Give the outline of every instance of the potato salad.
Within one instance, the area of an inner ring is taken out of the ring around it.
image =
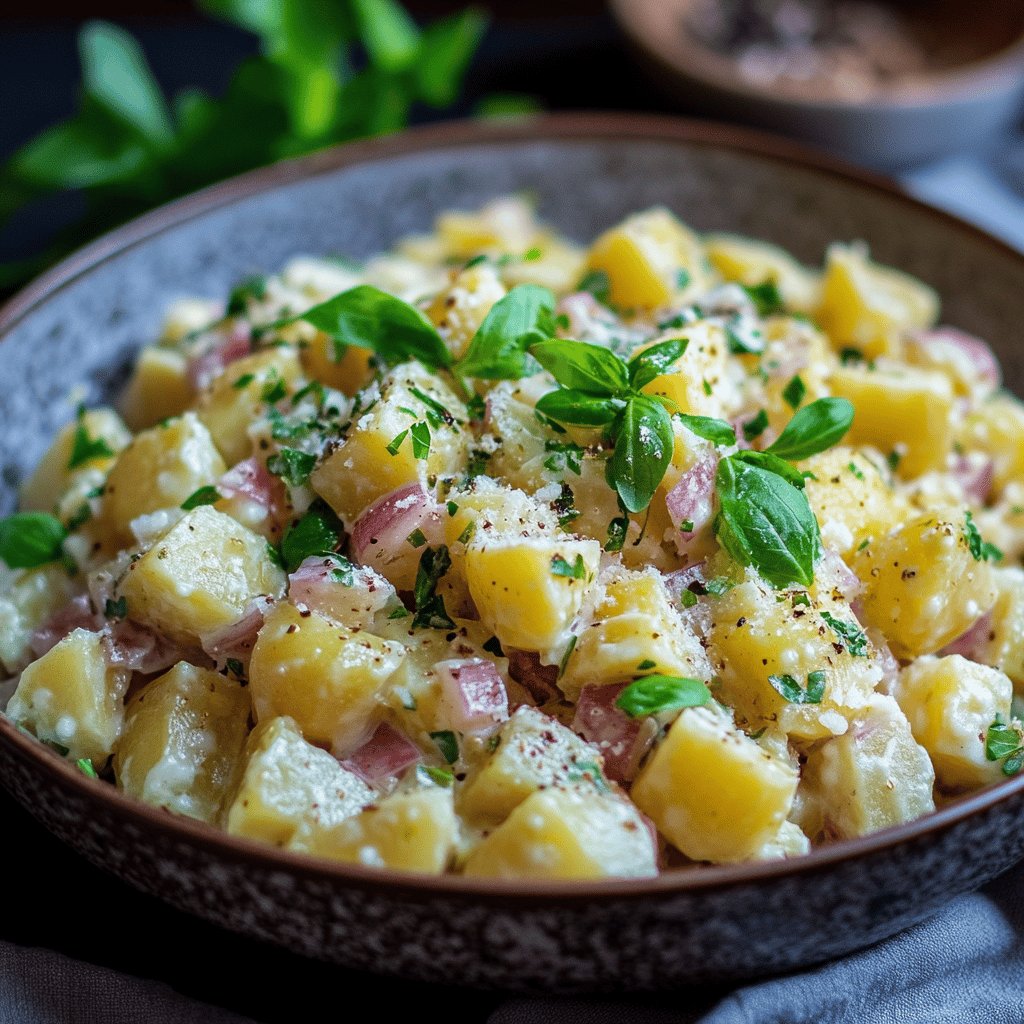
[[[813,269],[771,244],[729,234],[698,234],[663,207],[635,213],[583,247],[546,228],[523,199],[507,196],[473,212],[442,213],[433,230],[362,264],[338,257],[296,257],[279,274],[242,280],[225,300],[189,299],[172,306],[158,342],[142,349],[117,407],[79,407],[21,489],[21,511],[0,521],[0,703],[10,721],[90,776],[146,803],[270,845],[364,867],[481,877],[569,879],[646,876],[681,866],[783,858],[913,820],[945,801],[1021,771],[1024,747],[1014,688],[1024,685],[1024,406],[1001,389],[1000,366],[985,342],[939,321],[939,297],[924,283],[872,260],[864,244],[835,242]]]

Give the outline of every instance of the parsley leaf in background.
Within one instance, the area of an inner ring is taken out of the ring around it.
[[[485,30],[486,16],[471,8],[420,28],[398,0],[197,0],[201,11],[256,35],[260,51],[237,66],[223,95],[215,97],[199,89],[186,89],[169,100],[159,87],[135,38],[116,25],[95,21],[85,24],[77,39],[83,79],[78,113],[27,142],[0,170],[0,226],[19,208],[62,191],[82,191],[87,205],[84,216],[33,257],[0,266],[0,288],[15,286],[90,238],[162,202],[243,171],[340,142],[404,129],[414,105],[447,108],[459,98],[463,78]]]

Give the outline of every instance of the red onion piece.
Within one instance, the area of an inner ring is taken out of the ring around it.
[[[32,633],[29,642],[31,649],[37,658],[41,657],[76,629],[81,628],[93,631],[102,630],[105,620],[93,611],[89,595],[83,594],[72,599]]]
[[[598,686],[585,686],[581,692],[572,725],[573,730],[601,750],[604,760],[605,774],[611,779],[622,782],[631,780],[636,773],[643,751],[637,748],[642,744],[641,735],[650,731],[642,729],[643,720],[631,718],[614,704],[627,683]],[[651,736],[645,745],[650,746]]]
[[[961,485],[968,500],[978,505],[986,505],[991,497],[994,485],[995,465],[992,459],[978,453],[973,457],[963,454],[956,457],[952,473]]]
[[[202,647],[204,652],[213,659],[219,668],[223,668],[229,659],[234,659],[247,663],[265,620],[265,616],[275,604],[274,599],[268,596],[261,596],[250,601],[237,621],[202,638]]]
[[[1002,381],[1001,367],[997,358],[988,344],[975,336],[951,326],[941,326],[932,330],[919,332],[911,339],[912,343],[920,346],[927,352],[941,358],[944,349],[964,358],[973,368],[979,379],[993,389],[998,388]]]
[[[969,660],[976,661],[982,660],[987,647],[994,637],[993,630],[993,617],[991,612],[986,612],[966,631],[960,636],[952,641],[938,653],[943,656],[959,655]]]
[[[231,332],[206,352],[191,359],[188,366],[189,380],[196,391],[204,390],[232,363],[250,354],[252,349],[249,325],[237,325]]]
[[[385,722],[377,727],[369,740],[342,762],[344,766],[354,771],[370,782],[374,782],[398,775],[408,767],[420,761],[421,754],[418,748],[404,735]]]
[[[435,668],[441,683],[442,700],[448,721],[453,728],[464,733],[483,733],[509,718],[508,698],[503,679],[494,663],[484,659],[446,659],[437,663]]]
[[[111,624],[106,631],[104,641],[108,660],[112,666],[143,674],[156,674],[171,668],[185,657],[184,652],[175,644],[142,625],[126,620]]]
[[[288,595],[293,604],[306,607],[337,622],[352,627],[367,628],[375,614],[384,608],[395,592],[391,584],[373,569],[365,566],[348,565],[338,557],[313,556],[306,559],[289,578]]]
[[[236,464],[221,477],[217,485],[219,492],[227,498],[242,498],[262,506],[273,517],[278,518],[288,503],[282,481],[271,474],[261,459],[253,457]]]
[[[675,486],[666,495],[666,505],[671,521],[677,532],[675,543],[680,556],[686,553],[694,539],[701,539],[710,527],[714,513],[714,482],[719,458],[713,453],[700,458],[692,467],[682,474]],[[682,523],[692,523],[692,530],[682,530]]]
[[[372,566],[392,581],[414,574],[424,545],[438,546],[444,539],[443,520],[439,506],[420,484],[416,483],[399,489],[380,499],[363,512],[353,527],[351,537],[351,550],[356,560],[363,564]],[[415,545],[409,540],[418,531],[423,535],[423,542]]]

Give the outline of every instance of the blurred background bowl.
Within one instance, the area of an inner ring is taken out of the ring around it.
[[[770,128],[814,143],[831,152],[881,168],[893,169],[955,153],[984,148],[1014,123],[1024,99],[1024,3],[1001,0],[900,0],[866,4],[857,0],[826,4],[818,0],[610,0],[611,9],[655,83],[676,99],[728,119]],[[822,26],[845,13],[873,36],[867,47],[877,47],[891,66],[876,82],[858,81],[857,69],[839,68],[835,50],[825,51],[819,44]],[[789,74],[776,74],[784,59]]]

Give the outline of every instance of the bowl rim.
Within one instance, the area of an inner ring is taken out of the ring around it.
[[[776,136],[743,127],[659,115],[591,112],[542,115],[491,122],[451,121],[415,128],[392,136],[340,145],[303,157],[260,168],[168,203],[105,234],[38,277],[0,307],[0,343],[20,321],[62,289],[110,259],[162,233],[219,208],[291,184],[355,166],[455,148],[558,142],[654,141],[722,149],[804,170],[879,194],[971,236],[1024,268],[1024,254],[978,227],[908,195],[891,180]],[[114,815],[151,826],[168,840],[207,849],[216,858],[259,862],[266,871],[282,870],[317,881],[363,890],[384,890],[418,899],[447,898],[521,905],[590,902],[598,899],[641,900],[654,895],[671,896],[753,884],[794,874],[819,872],[835,865],[935,835],[1024,792],[1024,773],[964,796],[919,819],[859,838],[840,841],[790,859],[677,868],[654,877],[576,881],[481,879],[449,874],[434,876],[336,862],[230,835],[213,826],[147,805],[105,782],[93,780],[0,715],[0,744],[47,776],[55,786],[69,786],[83,801],[99,800]]]
[[[674,76],[701,83],[750,102],[784,108],[790,111],[847,112],[921,111],[937,104],[967,99],[969,90],[979,87],[993,91],[1000,87],[1024,89],[1024,27],[1013,41],[980,58],[952,67],[928,71],[900,85],[888,82],[864,99],[835,96],[797,96],[785,93],[769,93],[741,77],[733,60],[714,51],[682,32],[675,35],[649,31],[646,17],[636,15],[637,0],[609,0],[609,5],[618,25],[641,52]],[[652,0],[644,0],[640,7],[651,6]],[[662,0],[653,0],[660,7]]]

